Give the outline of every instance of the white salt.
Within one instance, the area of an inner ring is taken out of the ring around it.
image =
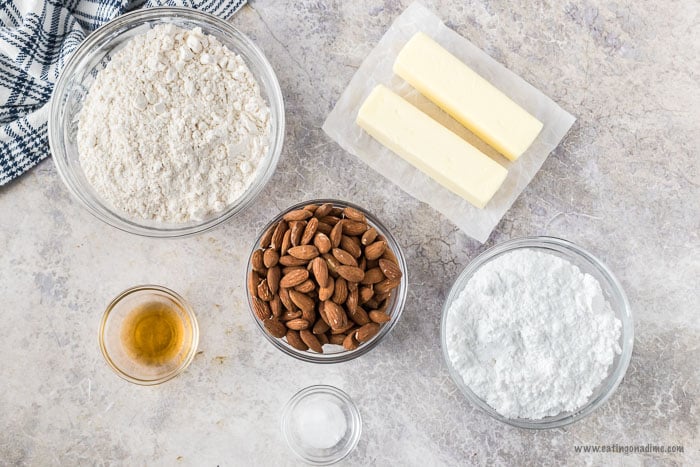
[[[313,398],[301,402],[295,411],[297,415],[296,422],[297,428],[297,432],[303,444],[316,449],[326,449],[331,448],[340,442],[346,434],[347,428],[347,423],[346,418],[341,408],[336,404],[331,401],[318,398]]]

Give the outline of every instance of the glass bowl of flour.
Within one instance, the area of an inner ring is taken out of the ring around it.
[[[283,98],[275,73],[259,48],[247,37],[222,19],[192,9],[167,7],[144,9],[120,16],[91,34],[79,45],[58,79],[52,99],[48,129],[50,146],[58,172],[71,193],[97,218],[124,231],[152,237],[178,237],[205,231],[233,217],[251,203],[272,176],[280,157],[285,127]]]
[[[539,429],[560,427],[577,421],[593,412],[610,397],[625,375],[632,353],[634,334],[631,309],[622,287],[610,270],[589,252],[568,241],[551,237],[531,237],[511,240],[490,248],[475,258],[456,279],[442,311],[441,335],[443,354],[453,381],[471,402],[496,419],[521,428]]]

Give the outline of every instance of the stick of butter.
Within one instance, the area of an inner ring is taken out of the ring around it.
[[[506,178],[507,170],[454,133],[384,86],[378,84],[365,100],[358,113],[357,124],[378,141],[449,190],[460,196],[479,208],[483,208],[493,196]]]
[[[412,37],[399,53],[393,67],[393,71],[430,100],[487,143],[510,160],[515,160],[523,154],[541,131],[543,124],[483,78],[425,34],[420,32]]]

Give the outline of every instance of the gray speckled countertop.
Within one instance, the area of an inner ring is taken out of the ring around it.
[[[0,191],[0,464],[62,465],[293,465],[279,429],[281,407],[294,392],[307,385],[325,383],[339,386],[356,400],[365,419],[360,446],[343,462],[349,465],[450,465],[480,463],[699,465],[700,339],[700,291],[699,89],[700,51],[699,6],[695,0],[665,2],[620,0],[424,2],[457,30],[579,118],[571,131],[495,230],[487,245],[479,246],[430,208],[412,199],[330,141],[319,128],[354,71],[408,2],[287,2],[254,0],[230,21],[259,43],[277,72],[286,99],[288,124],[283,156],[277,172],[251,210],[216,230],[196,237],[169,241],[135,237],[100,223],[77,204],[62,185],[50,160]],[[449,379],[439,346],[439,310],[452,282],[468,261],[488,246],[514,237],[541,234],[560,236],[589,248],[614,270],[626,290],[637,318],[635,348],[629,371],[616,393],[599,411],[571,427],[540,432],[519,430],[493,420],[468,403]],[[256,232],[278,209],[310,197],[337,197],[370,207],[387,223],[404,247],[410,270],[410,292],[403,318],[391,335],[374,351],[358,360],[329,367],[302,363],[281,354],[258,334],[246,308],[242,270]],[[146,282],[170,286],[188,298],[196,309],[201,329],[200,353],[185,374],[159,387],[139,387],[120,380],[104,363],[97,342],[98,323],[106,303],[123,288]],[[578,454],[575,444],[683,444],[685,454]]]

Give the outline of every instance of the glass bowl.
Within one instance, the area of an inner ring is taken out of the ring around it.
[[[282,93],[274,71],[261,51],[249,38],[225,21],[213,15],[187,8],[158,7],[140,10],[125,14],[109,22],[92,33],[83,41],[72,55],[59,77],[52,96],[48,128],[49,142],[58,173],[70,192],[89,212],[108,224],[128,232],[149,237],[176,237],[194,234],[210,229],[234,216],[248,206],[260,192],[272,175],[277,165],[283,144],[285,121]],[[93,83],[98,71],[105,67],[110,55],[124,47],[131,38],[161,24],[171,24],[188,29],[200,27],[205,34],[213,35],[231,50],[241,56],[260,85],[261,94],[270,107],[270,147],[268,153],[260,163],[254,180],[241,197],[221,211],[201,220],[179,223],[169,223],[130,218],[105,203],[87,180],[80,164],[76,138],[78,126],[78,115],[90,87]]]
[[[141,385],[155,385],[170,380],[184,371],[189,365],[196,354],[199,337],[198,324],[192,308],[185,299],[170,289],[156,285],[142,285],[130,288],[119,294],[107,307],[100,324],[99,335],[100,348],[107,363],[119,376],[130,382]],[[153,319],[159,320],[154,326]],[[168,315],[167,319],[162,319],[164,315]],[[138,338],[138,345],[134,344]]]
[[[346,350],[342,346],[328,345],[323,347],[324,353],[318,353],[311,351],[301,351],[288,344],[285,339],[279,339],[272,336],[267,332],[263,324],[255,315],[250,295],[245,288],[251,316],[256,326],[269,342],[284,353],[300,360],[308,362],[325,364],[343,362],[356,358],[368,352],[377,346],[391,331],[396,325],[402,314],[407,294],[408,279],[406,262],[401,248],[389,231],[376,217],[363,208],[349,202],[331,199],[315,199],[293,205],[281,212],[264,227],[253,245],[247,263],[244,284],[252,268],[251,263],[252,255],[259,247],[260,242],[263,236],[271,226],[280,221],[287,212],[302,208],[307,205],[330,203],[335,207],[343,208],[348,207],[354,208],[365,214],[368,224],[376,229],[378,233],[386,238],[388,247],[392,250],[398,260],[399,266],[403,274],[397,287],[392,294],[391,300],[386,312],[392,318],[382,325],[377,335],[353,350]]]
[[[622,380],[628,367],[633,349],[634,333],[632,312],[626,296],[620,284],[611,271],[600,261],[584,249],[566,240],[543,236],[514,239],[495,246],[478,255],[464,270],[456,280],[450,291],[442,310],[441,339],[443,355],[452,379],[466,397],[475,405],[499,421],[521,428],[540,429],[561,427],[575,422],[588,415],[598,408],[611,396]],[[447,350],[447,315],[452,304],[474,274],[484,265],[500,255],[519,249],[530,249],[556,255],[576,266],[583,272],[591,275],[600,283],[604,296],[609,303],[616,317],[622,324],[619,343],[622,353],[616,356],[608,371],[608,375],[593,392],[586,403],[575,412],[563,412],[557,415],[538,419],[510,418],[501,415],[478,396],[470,390],[453,366]]]
[[[362,420],[356,405],[346,393],[332,386],[324,385],[315,385],[301,390],[288,401],[283,410],[281,425],[284,437],[291,450],[306,463],[313,465],[331,465],[345,458],[356,446],[362,433]],[[308,439],[313,433],[323,435],[316,439]]]

